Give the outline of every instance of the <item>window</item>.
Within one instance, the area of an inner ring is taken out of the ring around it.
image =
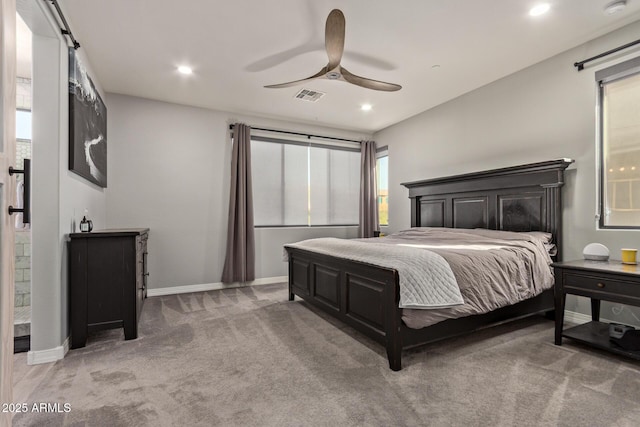
[[[16,114],[16,139],[21,140],[30,141],[32,138],[32,128],[31,111],[17,109]]]
[[[388,152],[387,147],[383,147],[379,149],[378,148],[376,165],[377,193],[378,212],[379,224],[385,226],[389,225],[388,218]]]
[[[599,86],[600,118],[600,208],[600,226],[604,228],[640,228],[640,58],[636,58],[595,73]]]
[[[360,174],[360,148],[325,145],[253,136],[251,141],[253,197],[254,205],[254,222],[256,226],[315,226],[338,225],[358,225]]]

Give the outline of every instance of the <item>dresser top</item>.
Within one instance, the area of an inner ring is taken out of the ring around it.
[[[72,239],[85,238],[115,237],[130,236],[135,236],[148,233],[150,228],[122,228],[120,229],[107,229],[95,230],[90,232],[70,233],[68,237]]]
[[[580,260],[561,262],[556,262],[552,264],[552,267],[565,268],[585,271],[611,273],[628,275],[633,276],[640,276],[640,266],[633,264],[624,264],[618,260],[601,261],[585,260]]]

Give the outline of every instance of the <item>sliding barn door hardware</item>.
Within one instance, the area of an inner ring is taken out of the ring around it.
[[[16,169],[12,167],[9,167],[8,172],[10,176],[17,174],[24,174],[23,197],[23,208],[15,208],[12,206],[8,206],[8,211],[9,215],[16,213],[23,213],[23,218],[22,222],[26,224],[30,222],[30,203],[31,171],[31,159],[24,159],[24,169]]]

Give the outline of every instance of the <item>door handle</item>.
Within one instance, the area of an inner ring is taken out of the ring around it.
[[[27,224],[30,223],[30,196],[31,178],[30,174],[31,172],[30,159],[24,159],[24,169],[20,170],[9,167],[8,171],[10,175],[21,173],[24,175],[23,196],[23,208],[15,208],[12,206],[8,206],[8,211],[9,215],[20,212],[23,214],[23,223]]]

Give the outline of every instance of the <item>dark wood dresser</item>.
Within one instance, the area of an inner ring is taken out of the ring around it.
[[[126,340],[134,339],[138,336],[137,326],[147,288],[147,243],[149,229],[108,229],[82,233],[69,233],[69,270],[70,294],[71,349],[85,347],[88,332],[123,327]]]

